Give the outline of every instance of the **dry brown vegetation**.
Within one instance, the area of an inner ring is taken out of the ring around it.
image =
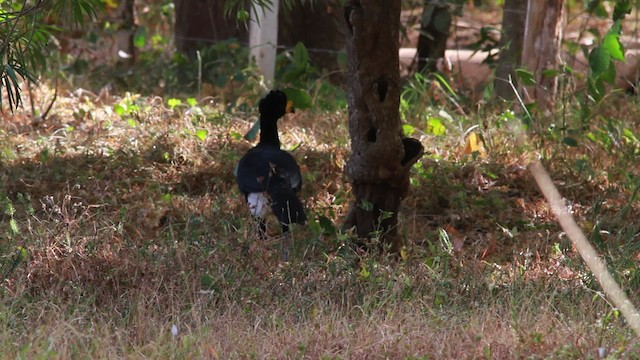
[[[37,118],[54,96],[51,82],[25,93],[24,106],[13,113],[4,111],[0,120],[0,359],[150,358],[163,359],[576,359],[639,359],[640,343],[604,294],[559,227],[526,168],[530,157],[543,159],[576,219],[633,302],[640,305],[639,237],[640,131],[638,97],[612,91],[601,103],[580,104],[583,75],[565,75],[557,113],[548,118],[539,118],[525,131],[519,106],[488,101],[476,92],[477,102],[460,97],[454,106],[444,90],[433,82],[412,84],[417,97],[402,104],[401,112],[413,137],[420,138],[428,153],[413,169],[411,190],[402,207],[400,230],[407,245],[399,256],[357,248],[351,230],[341,228],[351,191],[342,171],[349,149],[344,100],[319,88],[325,79],[312,79],[314,106],[281,122],[281,143],[297,157],[305,177],[302,193],[311,223],[293,228],[294,246],[290,263],[279,263],[277,223],[269,224],[274,239],[260,243],[232,173],[241,155],[253,144],[241,138],[255,121],[258,88],[251,77],[227,82],[223,90],[205,82],[199,99],[146,96],[124,91],[170,95],[169,87],[156,84],[166,64],[152,61],[161,54],[147,49],[131,72],[93,68],[102,85],[96,87],[87,74],[71,75],[60,81],[58,98],[44,122]],[[223,44],[222,54],[237,48],[237,44]],[[224,59],[236,66],[233,56],[245,58],[239,51]],[[98,92],[107,77],[111,83]],[[480,141],[470,144],[470,133]],[[466,10],[465,14],[490,13]],[[577,142],[568,146],[565,137]]]
[[[283,142],[297,157],[305,174],[303,193],[313,223],[294,229],[295,247],[291,263],[279,264],[276,242],[259,243],[233,177],[234,164],[251,144],[240,138],[252,124],[256,111],[230,110],[211,97],[193,105],[167,106],[167,99],[134,96],[97,98],[92,95],[64,92],[45,123],[33,124],[28,110],[5,114],[0,133],[3,206],[3,274],[23,247],[26,258],[5,276],[0,289],[0,345],[3,358],[334,358],[480,359],[543,358],[597,358],[601,346],[611,358],[632,358],[639,349],[634,336],[607,301],[555,223],[527,171],[525,158],[534,150],[543,155],[577,219],[611,263],[611,267],[633,300],[637,301],[637,200],[628,179],[637,179],[638,143],[625,140],[611,149],[588,140],[573,148],[532,132],[530,146],[515,146],[519,119],[500,122],[498,115],[478,115],[478,120],[457,115],[447,126],[446,136],[421,135],[429,153],[415,170],[411,194],[404,202],[401,227],[408,246],[401,258],[356,250],[349,232],[337,230],[350,197],[341,170],[348,152],[345,111],[302,110],[282,123]],[[620,111],[603,106],[602,112],[635,134],[640,130],[623,112],[636,113],[637,99],[619,96]],[[485,144],[477,157],[464,151],[464,130],[476,124]],[[133,112],[114,113],[117,104],[137,105]],[[45,85],[34,95],[41,99],[52,95]]]

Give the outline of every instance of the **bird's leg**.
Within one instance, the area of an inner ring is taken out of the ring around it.
[[[281,235],[280,247],[281,257],[281,261],[284,262],[288,262],[290,245],[291,245],[291,236],[289,230],[289,226],[284,224],[282,224],[283,231]]]

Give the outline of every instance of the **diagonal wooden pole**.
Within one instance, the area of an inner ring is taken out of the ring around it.
[[[573,217],[568,211],[564,201],[545,168],[539,161],[535,161],[529,164],[529,168],[541,191],[550,205],[551,209],[560,225],[574,245],[589,268],[593,272],[605,293],[618,308],[628,323],[631,328],[635,331],[636,335],[640,337],[640,315],[634,306],[609,272],[603,260],[599,257],[597,253],[575,221]]]

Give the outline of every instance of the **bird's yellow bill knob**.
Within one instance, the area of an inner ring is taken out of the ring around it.
[[[285,111],[287,113],[293,113],[295,112],[293,104],[293,101],[289,100],[287,103]]]

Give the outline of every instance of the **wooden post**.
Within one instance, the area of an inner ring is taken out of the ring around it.
[[[250,58],[256,62],[263,75],[265,83],[268,87],[273,84],[275,69],[275,64],[278,39],[278,18],[279,0],[275,0],[270,8],[265,7],[263,8],[257,6],[251,10],[250,32],[249,40],[250,46]]]

